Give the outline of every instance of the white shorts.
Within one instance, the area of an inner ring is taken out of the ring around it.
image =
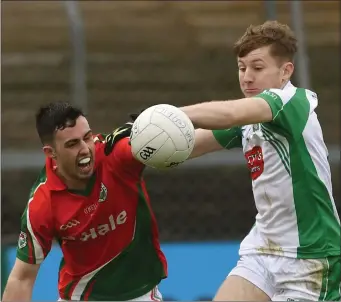
[[[130,300],[131,301],[162,301],[162,295],[158,289],[157,285],[155,288],[146,294],[140,297]]]
[[[162,301],[162,295],[158,289],[157,285],[154,289],[144,295],[134,299],[128,301]],[[59,297],[58,301],[67,301],[69,300],[64,300],[60,298]]]
[[[274,255],[267,255],[261,254],[259,255],[245,255],[241,257],[236,266],[229,275],[236,275],[242,277],[252,283],[267,294],[272,301],[297,301],[302,300],[321,301],[340,301],[340,281],[341,277],[340,266],[340,257],[332,257],[320,259],[297,259]]]

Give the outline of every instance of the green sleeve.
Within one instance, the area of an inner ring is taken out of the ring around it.
[[[226,149],[238,148],[242,147],[242,135],[241,128],[239,127],[233,127],[233,128],[221,130],[212,130],[212,132],[215,138],[220,145]]]
[[[264,99],[269,105],[271,109],[273,117],[272,121],[266,124],[273,127],[273,131],[276,128],[281,132],[292,137],[297,137],[301,135],[305,127],[311,112],[317,105],[317,99],[316,94],[304,89],[296,88],[286,90],[274,89],[266,90],[256,96]]]

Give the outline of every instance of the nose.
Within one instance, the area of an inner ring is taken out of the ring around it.
[[[81,144],[80,155],[85,155],[89,154],[89,147],[87,143],[83,140],[82,139]]]
[[[255,80],[254,79],[252,72],[249,68],[247,68],[244,73],[243,77],[243,81],[246,83],[251,83]]]

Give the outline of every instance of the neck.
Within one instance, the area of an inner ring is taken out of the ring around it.
[[[76,179],[70,177],[64,173],[59,169],[55,169],[57,170],[55,171],[58,176],[64,183],[67,187],[68,189],[75,190],[83,190],[86,188],[87,184],[87,180],[85,178],[84,180]]]
[[[282,84],[281,89],[282,89],[288,84],[289,80],[286,81]]]

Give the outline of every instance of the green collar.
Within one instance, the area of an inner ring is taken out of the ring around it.
[[[80,195],[83,196],[89,196],[91,193],[95,183],[96,179],[96,173],[93,173],[90,179],[89,180],[87,185],[85,189],[81,190],[75,189],[68,189],[68,191],[74,194]]]

